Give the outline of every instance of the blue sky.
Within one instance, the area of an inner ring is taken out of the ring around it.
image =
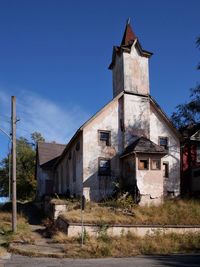
[[[190,88],[196,85],[199,80],[199,72],[195,69],[200,59],[200,54],[195,44],[196,39],[200,34],[199,21],[200,0],[139,1],[129,0],[124,2],[108,0],[95,1],[39,0],[0,1],[0,127],[9,133],[10,101],[11,94],[17,96],[17,114],[20,120],[17,126],[17,135],[29,137],[31,132],[40,131],[48,141],[54,140],[65,144],[80,125],[112,98],[112,76],[108,68],[112,54],[112,46],[120,44],[125,26],[126,19],[130,16],[132,26],[144,49],[151,51],[155,53],[150,60],[150,86],[151,94],[159,103],[166,113],[170,116],[177,104],[184,102],[188,99]],[[0,133],[0,159],[7,154],[8,140],[4,135]]]

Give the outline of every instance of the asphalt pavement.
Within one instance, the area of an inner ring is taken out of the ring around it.
[[[138,266],[147,267],[190,267],[195,267],[200,266],[200,255],[182,255],[160,256],[140,256],[128,258],[115,258],[93,259],[66,259],[44,258],[39,258],[29,257],[17,255],[11,255],[10,259],[0,259],[0,267],[140,267]]]

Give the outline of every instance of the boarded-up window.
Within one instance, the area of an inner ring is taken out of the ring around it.
[[[168,178],[169,178],[169,162],[163,162],[163,177]]]
[[[148,170],[149,168],[148,159],[139,159],[138,164],[138,169],[141,170]]]
[[[167,150],[168,148],[168,137],[159,137],[159,145],[161,146]]]
[[[108,159],[101,158],[100,157],[99,162],[98,174],[102,176],[106,176],[110,175],[111,171],[111,169],[110,160]]]
[[[160,166],[161,168],[160,163],[160,159],[152,159],[151,162],[151,169],[154,170],[160,170]]]

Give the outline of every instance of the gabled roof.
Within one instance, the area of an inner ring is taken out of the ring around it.
[[[198,133],[200,130],[200,123],[195,123],[197,124],[190,124],[180,129],[180,132],[184,139],[188,139],[195,140],[199,139],[198,134]]]
[[[125,92],[122,92],[119,94],[114,98],[106,104],[91,117],[78,129],[68,143],[63,151],[63,152],[60,157],[59,157],[55,163],[55,167],[60,162],[67,152],[71,145],[74,141],[82,132],[85,127],[90,123],[99,115],[106,109],[109,108],[110,105],[112,105],[112,103],[118,100],[124,93]]]
[[[132,29],[130,22],[130,20],[128,20],[126,25],[122,40],[120,46],[115,46],[113,47],[112,60],[111,64],[109,65],[109,69],[111,69],[114,67],[117,54],[119,56],[124,52],[130,53],[132,45],[136,45],[135,46],[140,54],[142,56],[147,57],[151,57],[152,53],[143,49],[138,39]]]
[[[162,109],[155,99],[150,95],[149,94],[150,102],[152,105],[160,115],[165,121],[169,127],[170,127],[174,134],[180,139],[182,138],[180,133],[176,128],[172,122],[168,117],[164,111]]]
[[[141,137],[139,138],[127,147],[125,149],[123,153],[122,153],[120,157],[122,158],[131,154],[136,153],[154,154],[162,154],[164,155],[168,153],[164,148],[156,144],[150,140],[144,137]]]
[[[37,149],[38,162],[40,166],[48,168],[52,166],[53,166],[54,163],[62,153],[66,145],[54,143],[40,142],[38,142]]]

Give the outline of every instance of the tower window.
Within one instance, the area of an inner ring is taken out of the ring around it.
[[[168,148],[168,137],[159,137],[159,145],[163,147],[163,148],[167,150]]]
[[[110,146],[111,142],[110,143],[110,138],[111,134],[110,131],[104,131],[100,130],[99,133],[99,138],[100,144],[103,144],[107,146]]]
[[[98,174],[102,176],[106,176],[110,175],[111,171],[111,169],[110,160],[108,159],[101,158],[100,157],[99,162]]]

